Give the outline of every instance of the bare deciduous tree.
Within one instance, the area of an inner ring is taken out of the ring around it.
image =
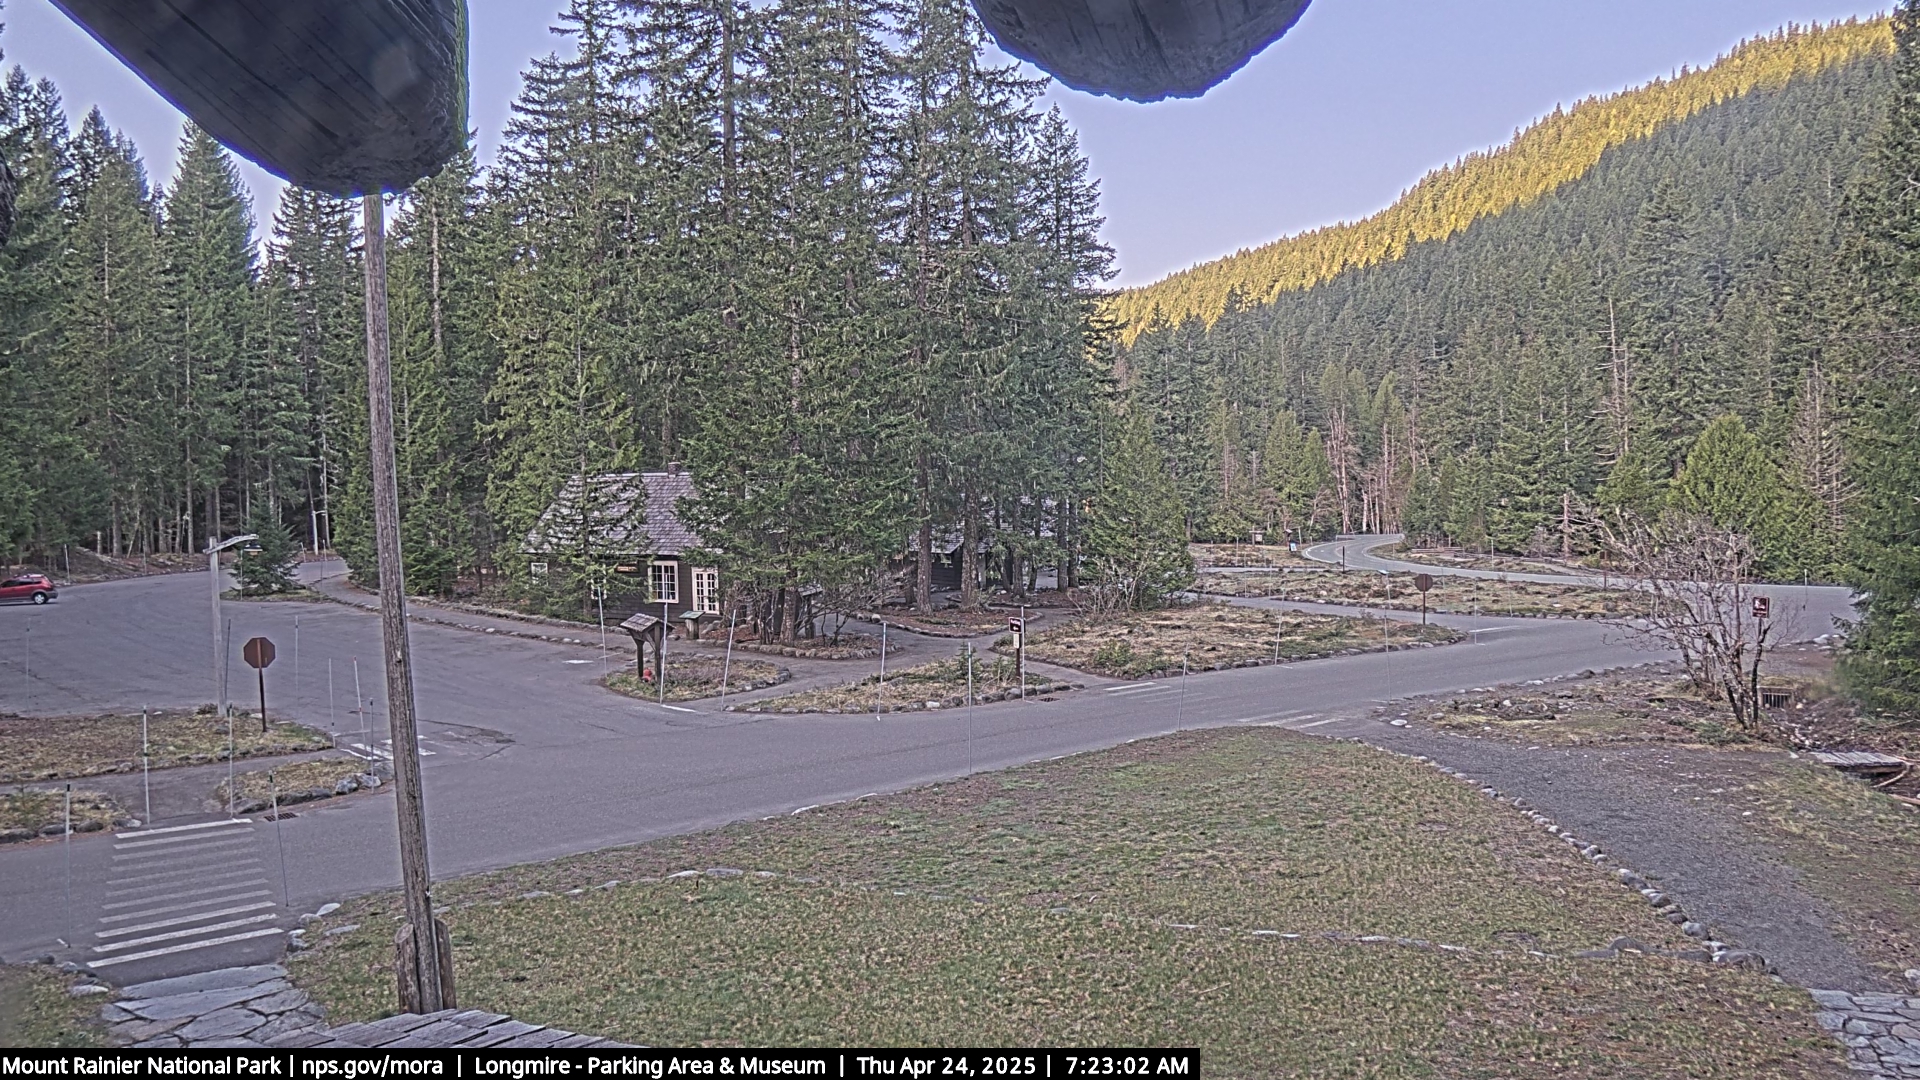
[[[1626,621],[1626,626],[1678,651],[1693,686],[1727,702],[1739,726],[1751,730],[1761,725],[1759,673],[1769,640],[1782,631],[1775,618],[1755,618],[1753,601],[1762,595],[1755,573],[1757,555],[1750,536],[1717,526],[1702,516],[1669,511],[1652,521],[1626,511],[1601,519],[1598,530],[1608,558],[1652,596],[1652,612]]]

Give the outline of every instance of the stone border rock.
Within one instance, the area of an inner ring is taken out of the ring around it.
[[[1873,993],[1851,993],[1834,990],[1814,990],[1810,993],[1821,1009],[1815,1016],[1816,1022],[1846,1048],[1849,1069],[1898,1080],[1920,1080],[1920,997]]]

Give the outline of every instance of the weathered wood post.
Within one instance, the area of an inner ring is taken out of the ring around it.
[[[398,502],[387,310],[383,192],[373,189],[362,196],[365,240],[365,296],[372,480],[383,648],[406,922],[396,934],[396,972],[400,1004],[406,1012],[425,1013],[456,1007],[449,936],[433,912],[405,600],[405,585]]]

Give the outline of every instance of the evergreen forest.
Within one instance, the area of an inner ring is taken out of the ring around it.
[[[868,583],[888,558],[916,573],[924,605],[934,546],[966,534],[967,587],[1029,578],[1075,540],[1097,476],[1109,390],[1100,286],[1112,274],[1094,183],[1071,127],[1035,103],[1045,84],[985,59],[986,35],[964,0],[774,0],[575,0],[560,16],[561,47],[528,70],[495,166],[460,160],[393,199],[387,242],[396,422],[409,589],[430,594],[464,582],[553,594],[578,610],[598,551],[591,530],[571,530],[575,551],[526,554],[528,533],[572,477],[685,465],[702,495],[683,507],[730,583],[751,594]],[[191,552],[250,523],[279,524],[311,550],[339,550],[362,579],[372,575],[360,217],[355,204],[290,187],[259,234],[229,154],[200,130],[185,131],[175,180],[152,191],[138,149],[94,112],[71,131],[56,87],[14,67],[0,89],[0,155],[19,177],[18,225],[0,264],[0,484],[0,549],[40,561],[64,544],[110,553]]]
[[[1129,398],[1152,416],[1192,538],[1222,541],[1404,530],[1412,539],[1496,551],[1581,558],[1595,554],[1597,520],[1611,511],[1695,513],[1750,537],[1771,580],[1850,582],[1866,589],[1853,669],[1889,706],[1912,710],[1916,680],[1916,426],[1911,335],[1916,228],[1910,183],[1920,158],[1920,15],[1909,2],[1891,19],[1787,31],[1742,47],[1721,64],[1748,79],[1740,92],[1677,94],[1679,86],[1732,86],[1728,74],[1708,69],[1551,116],[1503,150],[1470,159],[1421,183],[1395,209],[1346,230],[1347,241],[1381,240],[1374,255],[1337,257],[1324,277],[1310,269],[1329,241],[1324,231],[1190,271],[1185,279],[1124,295],[1115,307],[1132,319],[1114,368]],[[1630,117],[1663,107],[1670,119],[1559,171],[1575,177],[1535,193],[1533,181],[1556,171],[1524,160],[1560,146],[1578,160],[1590,144],[1564,138],[1584,113]],[[1483,196],[1499,176],[1516,178],[1504,197],[1461,200],[1476,178]],[[1422,241],[1404,223],[1425,218],[1439,237]],[[1375,226],[1398,221],[1404,243],[1390,244]]]
[[[987,59],[985,34],[964,0],[573,0],[560,17],[561,47],[529,68],[495,164],[464,158],[390,200],[389,283],[403,533],[412,592],[501,589],[537,605],[579,605],[603,552],[584,512],[565,552],[529,552],[528,535],[574,478],[685,465],[701,493],[680,507],[733,591],[786,615],[761,630],[794,637],[802,590],[868,596],[890,567],[925,609],[938,556],[956,552],[963,605],[993,589],[1032,590],[1043,566],[1135,607],[1156,603],[1190,580],[1185,542],[1394,531],[1467,548],[1589,557],[1599,514],[1679,509],[1749,535],[1772,579],[1853,583],[1864,597],[1847,661],[1862,693],[1884,709],[1920,712],[1920,365],[1912,351],[1920,310],[1920,0],[1886,18],[1787,30],[1741,45],[1713,66],[1554,112],[1504,146],[1436,171],[1380,215],[1257,248],[1115,296],[1096,183],[1070,124],[1038,103],[1045,84]],[[291,188],[259,223],[226,150],[189,126],[172,183],[154,191],[137,148],[95,112],[70,126],[56,87],[14,67],[0,83],[0,156],[17,176],[16,221],[0,269],[0,549],[22,562],[74,545],[113,555],[201,550],[209,538],[270,528],[372,576],[360,223],[354,204]]]

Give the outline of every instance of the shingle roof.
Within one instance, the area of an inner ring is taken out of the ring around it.
[[[527,537],[525,551],[531,554],[549,554],[584,549],[607,556],[678,555],[699,546],[699,537],[681,520],[676,506],[681,499],[698,497],[690,472],[681,470],[664,472],[616,473],[574,477],[565,485]]]

